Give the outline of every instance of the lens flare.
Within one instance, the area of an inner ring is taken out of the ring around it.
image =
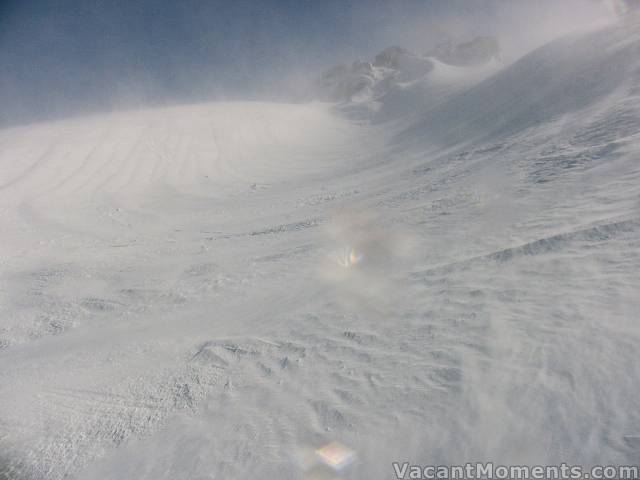
[[[354,462],[356,457],[355,451],[336,441],[334,441],[316,450],[316,454],[323,463],[336,471],[342,471]]]
[[[623,0],[605,0],[605,3],[612,12],[617,15],[624,15],[628,12],[629,8],[627,1]]]
[[[348,476],[352,466],[357,459],[357,455],[356,451],[335,440],[329,443],[319,447],[310,445],[303,445],[296,449],[292,453],[292,459],[295,465],[304,472],[303,477],[306,480],[340,480]]]
[[[342,267],[346,268],[350,268],[362,262],[364,258],[364,255],[353,247],[346,247],[341,253],[338,258],[338,262]]]

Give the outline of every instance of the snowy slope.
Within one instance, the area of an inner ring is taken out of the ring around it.
[[[486,79],[460,86],[437,102],[426,101],[422,90],[407,86],[409,110],[390,94],[382,102],[404,121],[355,122],[329,104],[216,103],[106,115],[0,130],[0,479],[393,478],[392,461],[439,465],[487,459],[503,464],[634,463],[640,452],[640,365],[638,361],[640,297],[640,23],[630,17],[617,25],[553,42]],[[357,461],[339,473],[313,463],[313,449],[335,439],[357,451]],[[443,80],[457,72],[438,65]]]
[[[605,28],[589,34],[575,34],[555,41],[529,54],[513,65],[471,89],[423,112],[422,118],[402,140],[409,141],[427,131],[431,142],[459,142],[494,136],[500,138],[555,119],[563,115],[575,114],[614,94],[621,88],[636,94],[640,65],[637,19],[629,18],[614,28]]]

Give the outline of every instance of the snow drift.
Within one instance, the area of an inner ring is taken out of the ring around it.
[[[373,92],[384,83],[376,74],[397,64],[394,85],[381,95],[361,96],[358,122],[345,105],[220,103],[121,113],[1,130],[0,148],[0,479],[115,478],[390,478],[393,461],[439,465],[487,459],[500,464],[626,464],[635,462],[640,446],[638,289],[640,285],[639,199],[640,191],[640,24],[631,16],[615,25],[554,41],[511,65],[469,76],[471,67],[428,61],[395,49],[364,69],[361,91]],[[335,440],[355,451],[358,459],[339,471],[319,461],[314,450]]]

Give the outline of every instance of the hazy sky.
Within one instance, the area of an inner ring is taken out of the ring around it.
[[[416,50],[427,49],[443,35],[465,41],[478,34],[499,34],[507,51],[514,54],[550,35],[567,30],[602,14],[600,2],[593,0],[271,0],[250,1],[186,0],[174,1],[152,0],[0,0],[0,126],[61,116],[78,112],[203,98],[272,97],[286,98],[288,93],[297,94],[306,78],[334,63],[372,55],[388,44],[400,44]]]

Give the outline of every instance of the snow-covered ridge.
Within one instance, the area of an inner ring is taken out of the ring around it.
[[[637,95],[640,72],[640,38],[638,34],[640,22],[638,15],[628,15],[615,25],[590,32],[581,32],[561,38],[537,49],[512,64],[473,86],[440,102],[425,104],[418,122],[402,138],[407,141],[426,134],[432,142],[454,142],[467,141],[478,136],[504,137],[570,114],[575,114],[615,95]]]
[[[342,104],[345,110],[356,108],[367,109],[372,114],[383,108],[385,104],[398,115],[410,113],[406,111],[397,112],[398,96],[413,95],[414,101],[420,97],[420,103],[433,101],[443,94],[478,81],[497,69],[500,63],[501,52],[498,40],[493,37],[479,37],[471,41],[457,45],[450,42],[437,45],[425,54],[417,54],[396,46],[389,47],[378,54],[370,61],[356,61],[350,65],[339,65],[328,70],[318,80],[319,90],[323,97]]]

